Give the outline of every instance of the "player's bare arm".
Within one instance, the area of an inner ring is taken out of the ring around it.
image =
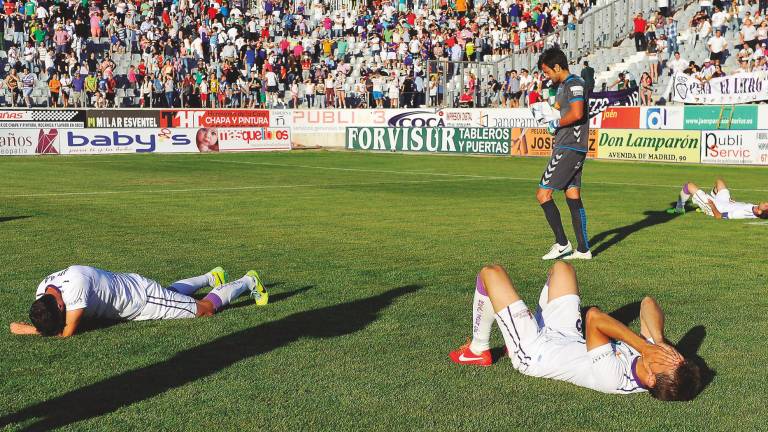
[[[578,101],[572,101],[570,104],[570,108],[560,120],[560,127],[570,126],[571,125],[580,123],[584,118],[584,101],[580,100]]]

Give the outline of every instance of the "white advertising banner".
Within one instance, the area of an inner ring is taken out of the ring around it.
[[[192,129],[164,129],[95,129],[61,130],[59,140],[61,154],[106,154],[129,153],[162,153],[199,152],[196,142],[196,131]]]
[[[749,73],[739,73],[703,82],[693,76],[678,74],[673,77],[673,101],[689,104],[742,104],[768,100],[768,71],[757,71]]]
[[[680,130],[684,129],[684,107],[640,107],[640,123],[639,125],[641,129],[665,129]]]
[[[28,129],[6,129],[4,128],[0,130],[0,156],[28,155],[45,154],[59,154],[59,129],[40,128]]]
[[[345,147],[345,131],[347,127],[477,127],[500,128],[522,128],[535,127],[537,124],[531,111],[525,108],[507,109],[472,109],[452,108],[437,110],[426,108],[411,109],[372,109],[350,110],[331,109],[321,110],[293,110],[292,139],[294,145],[301,147]]]
[[[762,104],[758,106],[758,129],[764,130],[768,130],[768,105]]]
[[[291,150],[291,133],[289,128],[258,128],[254,129],[234,128],[221,128],[217,130],[219,146],[220,151],[264,151],[287,150]]]
[[[768,131],[730,131],[702,131],[702,163],[711,164],[764,165],[768,165]]]

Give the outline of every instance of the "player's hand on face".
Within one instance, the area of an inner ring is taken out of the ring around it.
[[[674,367],[678,365],[682,362],[682,356],[673,348],[665,344],[648,344],[641,353],[643,361],[647,368],[655,364],[664,367]]]

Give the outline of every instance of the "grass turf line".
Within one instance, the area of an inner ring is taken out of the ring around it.
[[[211,319],[121,324],[84,333],[68,340],[0,336],[0,418],[20,412],[55,400],[76,414],[25,418],[7,428],[54,424],[70,430],[135,430],[152,422],[154,429],[280,430],[297,429],[491,430],[495,429],[610,430],[642,428],[652,430],[760,429],[766,421],[763,391],[768,381],[762,337],[766,299],[756,294],[768,272],[751,251],[761,250],[766,227],[735,221],[717,221],[695,213],[667,220],[657,216],[676,196],[678,184],[693,180],[708,189],[717,174],[729,181],[736,199],[757,201],[765,196],[764,168],[637,164],[587,161],[583,195],[595,249],[604,248],[593,262],[576,262],[584,304],[597,304],[610,311],[651,293],[668,313],[668,335],[675,343],[692,329],[705,334],[699,353],[718,374],[698,400],[684,404],[662,404],[645,395],[611,397],[560,382],[524,377],[505,359],[486,369],[456,367],[446,357],[469,333],[471,297],[476,271],[487,262],[504,263],[529,305],[537,298],[548,265],[539,259],[553,241],[533,194],[545,160],[319,152],[250,154],[0,158],[0,227],[6,271],[0,274],[1,321],[24,320],[37,283],[47,274],[77,262],[119,271],[136,271],[165,283],[222,265],[235,277],[254,267],[262,273],[278,300],[266,308],[253,308],[245,298]],[[111,390],[120,404],[101,413],[86,407]],[[397,288],[418,286],[389,301],[365,301]],[[557,197],[568,236],[573,239],[564,199]],[[119,193],[62,196],[41,194],[106,191]]]

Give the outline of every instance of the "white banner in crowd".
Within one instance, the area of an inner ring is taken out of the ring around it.
[[[674,76],[672,88],[673,95],[672,100],[689,104],[740,104],[768,100],[768,71],[757,71],[750,73],[740,73],[703,82],[693,76],[678,74]]]

